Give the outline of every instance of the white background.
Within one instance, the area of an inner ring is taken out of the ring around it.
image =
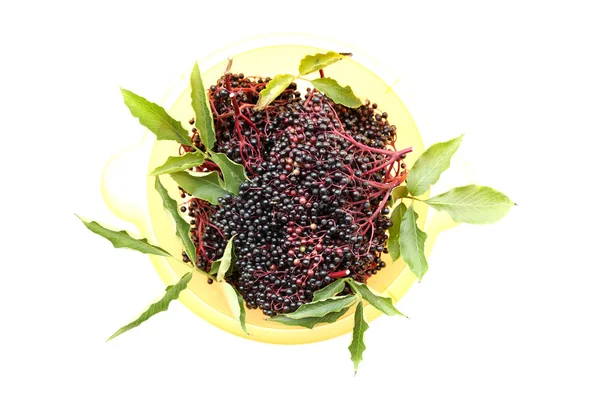
[[[0,91],[2,192],[0,214],[3,257],[0,268],[0,399],[174,398],[268,398],[289,399],[333,396],[337,398],[474,399],[600,399],[599,293],[597,139],[600,134],[600,72],[597,11],[592,1],[406,2],[359,2],[336,7],[322,1],[270,2],[257,0],[240,3],[230,1],[160,2],[4,2],[0,7]],[[426,145],[466,133],[459,155],[471,163],[481,183],[501,189],[520,205],[494,226],[463,226],[441,237],[430,259],[430,272],[397,304],[411,319],[378,318],[367,333],[367,352],[355,378],[347,350],[348,336],[312,345],[283,347],[252,342],[224,333],[199,318],[178,303],[143,326],[107,344],[104,339],[146,307],[164,288],[145,255],[111,248],[110,244],[86,231],[73,213],[118,225],[104,205],[99,189],[102,168],[114,152],[139,141],[143,132],[122,104],[118,88],[122,85],[151,99],[161,99],[177,77],[204,55],[248,36],[280,32],[306,32],[341,40],[401,71],[413,95],[414,115]]]

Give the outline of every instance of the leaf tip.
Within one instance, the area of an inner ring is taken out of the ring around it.
[[[192,66],[192,71],[190,75],[190,82],[194,81],[194,79],[198,79],[199,76],[200,78],[200,71],[199,66],[197,61],[195,61],[193,67]]]
[[[119,331],[116,332],[108,338],[106,339],[105,343],[107,343],[113,339],[120,335]]]

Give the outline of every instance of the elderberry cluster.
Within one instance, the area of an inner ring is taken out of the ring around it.
[[[396,138],[396,128],[387,122],[387,113],[378,111],[376,104],[367,104],[355,109],[333,103],[326,95],[310,89],[302,97],[294,83],[267,108],[259,111],[254,108],[260,91],[270,79],[248,78],[241,74],[223,76],[208,92],[215,120],[216,140],[214,150],[225,153],[233,160],[245,166],[250,180],[241,184],[238,196],[228,195],[219,199],[219,206],[213,206],[202,200],[193,198],[188,202],[192,225],[192,236],[197,247],[196,257],[199,268],[209,270],[212,262],[222,256],[227,241],[233,238],[236,257],[229,280],[243,296],[249,308],[259,308],[268,316],[295,311],[303,303],[310,302],[315,291],[342,277],[350,276],[362,283],[386,266],[380,255],[386,251],[386,230],[391,226],[386,205],[393,184],[404,172],[404,155],[390,150]]]

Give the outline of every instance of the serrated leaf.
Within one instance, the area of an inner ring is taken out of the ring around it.
[[[199,133],[201,141],[205,146],[207,150],[211,150],[214,145],[216,138],[213,116],[208,101],[206,91],[203,84],[199,68],[197,63],[195,63],[190,77],[191,91],[191,101],[195,114],[195,125]]]
[[[248,179],[245,170],[243,166],[230,160],[225,154],[219,153],[212,153],[211,158],[219,167],[222,171],[224,184],[224,188],[236,196],[239,192],[239,187],[241,183]]]
[[[167,161],[162,165],[156,168],[151,172],[150,176],[155,176],[163,174],[171,173],[188,170],[193,167],[198,166],[204,163],[205,159],[205,154],[198,152],[189,152],[181,156],[173,157],[168,157]]]
[[[214,171],[197,176],[193,176],[183,171],[170,174],[171,178],[188,193],[195,197],[208,201],[212,204],[217,205],[218,203],[217,199],[226,195],[229,194],[221,185],[218,173]]]
[[[325,287],[313,293],[313,302],[322,300],[333,297],[342,292],[345,287],[345,283],[344,279],[338,279]]]
[[[430,187],[438,181],[441,175],[450,165],[451,158],[458,149],[462,141],[464,134],[449,141],[435,144],[428,148],[415,162],[413,166],[410,170],[406,179],[409,192],[415,196],[425,193]]]
[[[220,282],[224,281],[224,277],[232,266],[233,248],[233,243],[235,235],[229,239],[225,248],[223,255],[219,260],[219,265],[216,280]]]
[[[341,104],[351,108],[356,108],[362,105],[361,101],[354,94],[350,86],[342,87],[338,82],[331,78],[325,77],[327,78],[319,78],[311,80],[310,81],[316,89],[327,95],[333,101],[338,104]]]
[[[256,109],[260,110],[266,107],[281,94],[285,91],[288,86],[295,80],[295,76],[288,74],[279,74],[274,77],[266,86],[260,93],[259,99],[256,106]]]
[[[400,244],[401,240],[401,233],[400,229],[403,217],[407,210],[405,203],[400,203],[392,212],[390,219],[393,225],[388,229],[389,235],[387,245],[392,261],[395,261],[401,257],[401,248]]]
[[[147,254],[151,254],[168,257],[172,256],[165,250],[157,246],[148,243],[147,239],[135,239],[127,231],[115,231],[107,228],[94,221],[86,222],[81,217],[77,216],[89,230],[105,238],[111,242],[115,248],[127,248]]]
[[[181,240],[185,251],[189,259],[190,259],[194,266],[196,265],[196,248],[190,237],[190,224],[181,217],[178,210],[178,203],[170,197],[166,189],[162,184],[158,176],[155,179],[155,188],[159,194],[162,200],[164,208],[169,212],[175,223],[177,237]]]
[[[509,210],[514,204],[506,195],[490,187],[474,185],[469,185],[461,187],[455,188],[447,192],[424,201],[431,206],[440,211],[447,211],[455,221],[476,224],[486,224],[496,222],[505,216]]]
[[[125,332],[134,328],[146,321],[151,317],[159,313],[167,310],[171,301],[177,299],[182,291],[185,290],[192,277],[192,272],[188,272],[175,284],[168,287],[165,294],[158,302],[154,303],[134,321],[120,328],[120,329],[106,340],[109,341]]]
[[[427,237],[426,233],[420,230],[417,224],[418,216],[414,209],[412,204],[407,210],[404,215],[401,223],[400,230],[401,239],[400,244],[402,257],[409,266],[412,271],[420,281],[428,269],[428,265],[424,251],[424,244]]]
[[[222,282],[225,297],[228,305],[235,319],[239,324],[242,330],[247,334],[248,334],[246,326],[246,312],[243,298],[235,288],[231,285],[226,282]]]
[[[192,145],[189,135],[180,122],[174,119],[160,106],[126,89],[120,89],[125,103],[134,117],[138,118],[140,123],[156,135],[158,140],[173,140],[185,145]]]
[[[308,55],[303,58],[300,63],[299,67],[299,71],[300,75],[306,75],[324,68],[346,57],[343,55],[333,51],[330,51],[326,53],[318,53],[314,55]]]
[[[356,300],[356,296],[352,295],[345,295],[347,296],[336,297],[314,302],[303,304],[297,310],[292,313],[286,314],[289,318],[298,319],[316,317],[322,317],[330,313],[339,311],[349,306]]]
[[[364,311],[362,303],[359,301],[357,305],[354,317],[354,324],[351,343],[348,348],[349,349],[354,366],[355,376],[358,369],[359,363],[363,360],[362,356],[366,348],[364,341],[364,333],[368,330],[369,326],[364,317]]]
[[[393,316],[397,315],[401,316],[406,317],[406,316],[394,307],[392,299],[388,297],[379,296],[381,295],[375,293],[365,284],[356,281],[350,278],[346,278],[346,280],[354,291],[356,293],[361,295],[363,299],[370,303],[373,307],[389,316]]]
[[[348,311],[349,307],[346,307],[340,311],[334,312],[328,314],[323,317],[310,317],[298,319],[289,318],[286,314],[280,314],[273,317],[270,320],[290,326],[301,326],[310,329],[314,328],[314,326],[320,323],[332,323],[336,321],[341,317]]]

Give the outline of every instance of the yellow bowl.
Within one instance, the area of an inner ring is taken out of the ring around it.
[[[297,73],[298,62],[305,55],[330,50],[354,52],[352,59],[342,61],[326,68],[326,75],[334,78],[343,85],[350,85],[361,99],[368,99],[378,104],[380,109],[388,112],[390,123],[398,127],[397,149],[413,146],[415,155],[407,157],[409,167],[423,150],[423,143],[413,119],[401,100],[388,83],[372,70],[377,64],[362,54],[341,44],[325,43],[322,39],[279,36],[260,38],[239,43],[210,56],[199,63],[202,71],[203,80],[206,87],[214,83],[223,73],[228,55],[233,57],[233,72],[266,77],[281,73]],[[124,171],[132,171],[142,165],[146,173],[164,162],[168,156],[177,154],[179,146],[174,142],[155,141],[153,135],[146,134],[144,141],[137,147],[115,157],[105,170],[104,198],[111,209],[119,216],[134,223],[139,229],[140,233],[175,255],[181,254],[181,245],[175,235],[173,222],[163,208],[161,201],[154,188],[154,178],[145,177],[147,207],[132,206],[135,202],[116,192],[116,188],[123,188],[129,183],[115,184],[119,179],[123,179]],[[335,323],[317,326],[311,330],[304,328],[287,326],[267,320],[260,310],[249,310],[247,314],[247,324],[250,335],[244,334],[232,317],[218,283],[208,284],[206,278],[197,274],[180,298],[181,302],[197,314],[215,326],[239,336],[262,342],[285,344],[309,343],[328,339],[350,332],[353,325],[353,309]],[[368,284],[378,292],[391,297],[396,303],[408,290],[416,278],[401,259],[392,264],[388,255],[382,255],[388,266],[370,279]],[[188,82],[189,72],[182,75],[162,103],[172,116],[181,121],[188,121],[194,114],[190,104],[190,90]],[[187,270],[176,262],[153,256],[152,260],[159,274],[166,284],[171,284]],[[428,245],[426,251],[430,252],[438,233],[450,225],[428,223],[425,229],[428,235]],[[174,199],[178,198],[177,186],[169,179],[163,176],[162,181]],[[419,202],[414,205],[420,215],[419,224],[424,228],[428,209]],[[365,309],[366,318],[370,321],[378,317],[380,312],[368,305]],[[316,45],[297,44],[310,42]]]

